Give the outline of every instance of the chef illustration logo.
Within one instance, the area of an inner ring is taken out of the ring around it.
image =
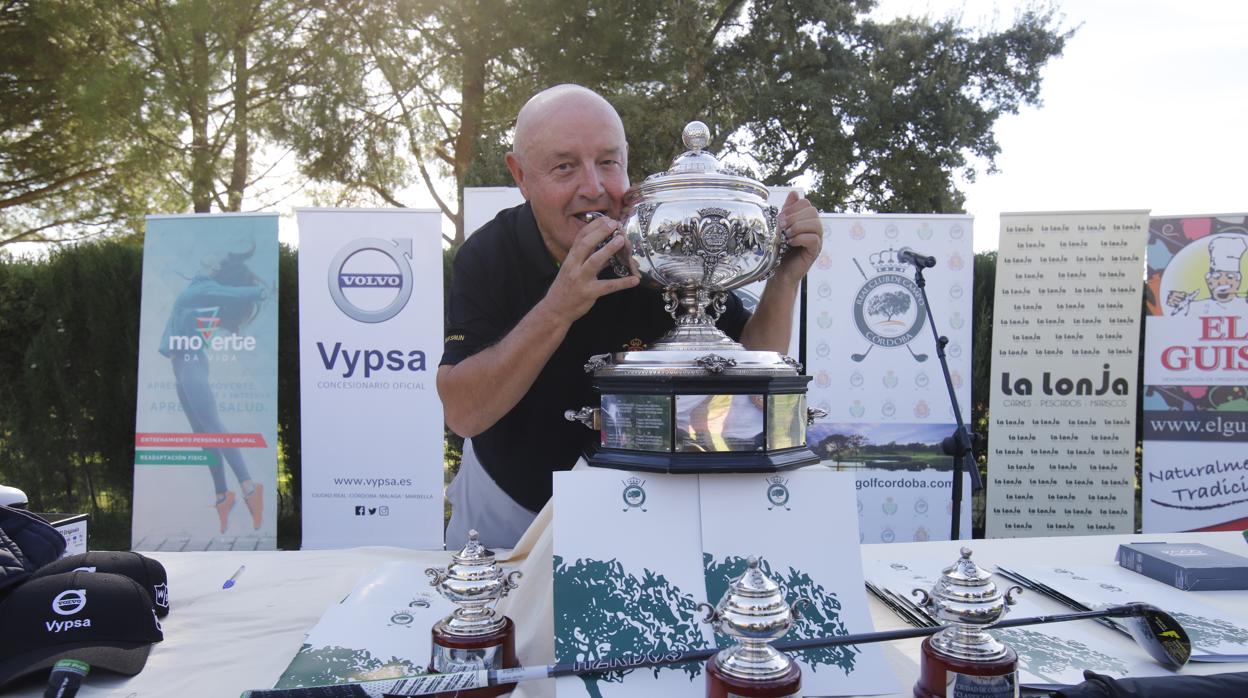
[[[1193,243],[1181,250],[1167,268],[1162,281],[1162,291],[1167,315],[1197,317],[1239,315],[1248,311],[1243,284],[1242,261],[1248,249],[1248,236],[1240,234],[1219,234],[1210,237],[1205,244]],[[1196,279],[1206,259],[1208,263],[1202,280]]]

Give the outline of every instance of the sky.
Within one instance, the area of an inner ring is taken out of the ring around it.
[[[1248,164],[1248,3],[1241,0],[1067,0],[1059,5],[1064,26],[1078,28],[1062,55],[1042,69],[1041,107],[1024,107],[1019,114],[1002,116],[995,128],[1001,152],[996,159],[997,174],[985,174],[983,166],[975,183],[962,183],[967,211],[976,217],[974,247],[977,252],[997,248],[997,226],[1000,212],[1135,209],[1150,209],[1153,215],[1240,213],[1248,211],[1247,179],[1236,164]],[[941,17],[961,14],[963,26],[1004,28],[1026,2],[1004,0],[881,0],[875,16],[881,19],[906,15]]]

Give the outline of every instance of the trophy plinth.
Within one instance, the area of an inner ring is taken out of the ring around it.
[[[703,149],[710,142],[707,125],[695,121],[686,126],[683,138],[688,151],[677,158],[669,170],[649,176],[639,188],[639,200],[621,222],[621,233],[628,240],[629,265],[615,259],[616,274],[637,268],[645,285],[662,291],[665,307],[674,319],[674,328],[649,349],[591,356],[585,368],[592,376],[601,404],[566,410],[565,417],[600,432],[599,444],[585,456],[591,465],[631,470],[686,473],[772,471],[817,463],[820,459],[807,447],[806,428],[822,412],[806,408],[807,377],[796,360],[772,351],[749,351],[714,326],[727,307],[729,291],[772,275],[788,249],[784,232],[776,228],[777,209],[767,204],[768,191],[761,183],[732,171]]]
[[[469,531],[469,540],[461,551],[454,554],[452,564],[446,569],[429,568],[425,571],[431,578],[431,583],[443,596],[458,606],[453,613],[437,622],[432,629],[432,649],[429,670],[432,674],[508,668],[519,666],[515,650],[515,627],[512,620],[494,610],[494,605],[516,587],[520,572],[515,570],[506,576],[496,563],[494,553],[480,544],[478,532]],[[458,693],[466,698],[482,698],[499,695],[510,690],[509,686],[476,689]]]
[[[1012,587],[1003,595],[991,579],[991,575],[971,560],[971,549],[963,547],[959,560],[945,570],[930,591],[917,589],[912,592],[923,596],[919,605],[930,610],[946,627],[922,643],[920,677],[913,690],[915,698],[953,698],[964,694],[989,698],[1018,698],[1017,652],[997,641],[986,629],[998,621],[1016,601],[1014,595],[1021,592],[1021,587]]]
[[[749,557],[745,574],[733,581],[714,609],[705,604],[701,606],[708,611],[707,620],[717,632],[733,637],[738,643],[718,652],[707,663],[706,698],[786,698],[800,695],[801,669],[788,657],[768,644],[784,636],[792,626],[794,612],[785,601],[779,586],[762,572],[756,558]]]

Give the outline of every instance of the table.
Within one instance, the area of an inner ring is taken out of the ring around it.
[[[359,577],[384,561],[403,560],[430,566],[445,566],[450,561],[447,553],[383,547],[364,547],[331,551],[214,552],[150,553],[165,565],[170,579],[171,612],[163,621],[166,640],[153,648],[144,672],[130,679],[102,672],[91,674],[79,695],[85,698],[236,697],[245,689],[271,687],[299,648],[304,636],[329,606],[343,600]],[[909,556],[928,557],[934,552],[952,562],[963,544],[974,548],[976,560],[1007,565],[1050,560],[1072,565],[1108,563],[1120,543],[1134,541],[1199,542],[1239,554],[1248,553],[1248,544],[1234,532],[928,542],[861,546],[864,559],[884,555],[904,561]],[[906,695],[917,676],[920,639],[885,644],[885,653]],[[1206,604],[1248,616],[1248,591],[1192,592]],[[882,603],[870,598],[870,611],[876,630],[906,627]],[[1203,674],[1248,670],[1246,664],[1189,664],[1184,673]],[[9,687],[5,695],[41,697],[46,675],[37,681],[27,680]],[[514,693],[517,698],[553,697],[553,688],[548,681],[529,684]],[[540,559],[540,542],[526,539],[517,546],[518,553],[528,552],[531,566]],[[220,587],[242,564],[247,568],[230,591]],[[542,625],[537,620],[524,618],[522,609],[507,610],[519,624]],[[532,656],[543,648],[535,645],[521,651],[522,662],[545,661]],[[535,589],[540,588],[541,574],[539,569],[524,580]],[[543,582],[549,590],[549,561]]]

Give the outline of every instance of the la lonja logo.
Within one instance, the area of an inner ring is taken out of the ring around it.
[[[770,505],[768,511],[778,508],[782,508],[788,511],[792,510],[786,505],[790,497],[790,493],[787,484],[788,480],[779,475],[776,475],[766,478],[767,486],[766,494]]]
[[[1129,382],[1124,378],[1111,378],[1110,364],[1104,364],[1100,384],[1095,386],[1091,378],[1080,378],[1076,380],[1065,377],[1059,377],[1054,380],[1050,372],[1044,372],[1041,381],[1041,389],[1044,395],[1093,395],[1100,396],[1110,392],[1117,396],[1127,396],[1130,391]],[[1003,372],[1001,376],[1001,386],[1003,394],[1007,396],[1017,395],[1028,396],[1033,394],[1034,386],[1029,378],[1020,378],[1012,381],[1010,372]]]
[[[645,481],[639,478],[634,476],[622,482],[625,486],[622,493],[622,498],[626,506],[622,511],[626,512],[634,508],[639,509],[643,512],[648,512],[644,506],[646,499],[646,494],[644,488]]]

